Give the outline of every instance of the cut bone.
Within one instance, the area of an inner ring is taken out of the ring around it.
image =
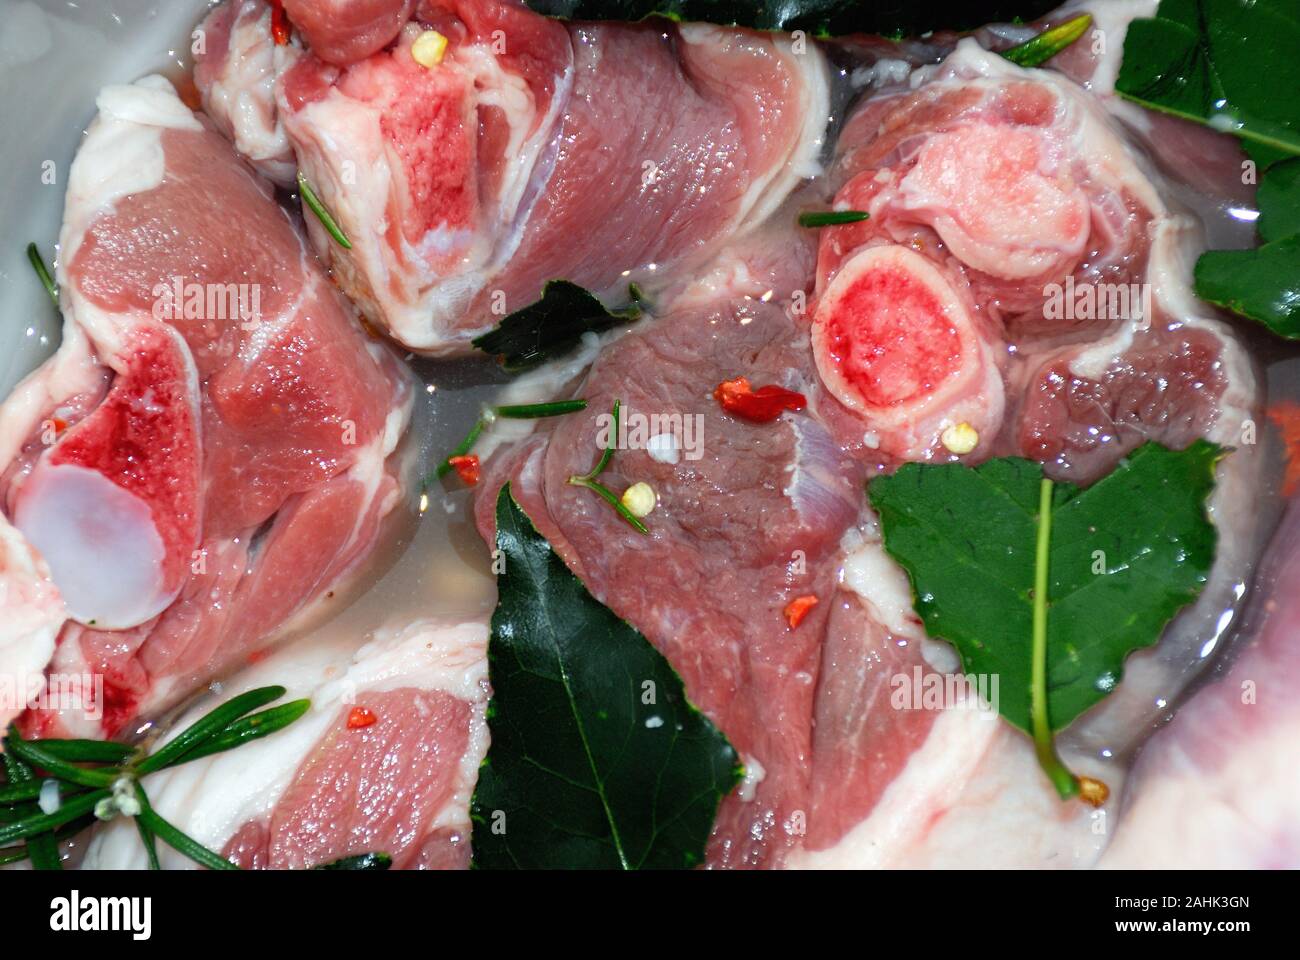
[[[932,263],[909,248],[896,245],[879,245],[862,250],[849,259],[827,289],[816,310],[813,333],[814,357],[823,382],[838,401],[884,431],[901,430],[908,435],[902,442],[909,450],[929,446],[948,421],[959,415],[983,434],[986,424],[995,425],[1002,414],[1003,390],[990,350],[977,331],[975,321],[955,289]],[[943,422],[932,419],[940,412],[946,413]],[[968,396],[978,402],[968,405],[961,403]]]
[[[927,214],[926,218],[957,257],[967,265],[991,275],[1012,280],[1067,274],[1083,253],[1089,235],[1090,213],[1087,197],[1069,177],[1044,173],[1044,149],[1041,135],[1024,129],[975,124],[930,137],[920,152],[915,166],[902,182],[902,198],[906,208]]]

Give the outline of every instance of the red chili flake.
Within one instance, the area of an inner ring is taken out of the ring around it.
[[[367,727],[377,722],[377,716],[370,709],[363,707],[353,707],[347,716],[347,729],[359,729]]]
[[[67,421],[58,417],[54,417],[51,421],[56,433],[60,433],[67,429],[68,425]]]
[[[471,486],[476,485],[480,477],[480,464],[479,457],[474,454],[449,457],[448,462],[465,484]]]
[[[249,665],[258,663],[268,658],[271,652],[269,649],[254,650],[246,656],[246,661]]]
[[[806,408],[807,401],[805,395],[774,385],[767,385],[755,390],[744,376],[722,382],[714,391],[714,397],[729,413],[757,423],[773,422],[785,410],[797,411]]]
[[[797,628],[811,610],[819,601],[815,595],[804,595],[794,599],[788,603],[784,609],[784,615],[791,629]]]
[[[291,32],[291,28],[283,7],[282,0],[270,0],[272,9],[271,34],[276,45],[283,46],[288,44]]]

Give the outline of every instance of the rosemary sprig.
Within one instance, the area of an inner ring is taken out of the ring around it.
[[[451,459],[468,454],[484,430],[498,417],[508,419],[537,419],[583,411],[587,405],[585,399],[575,399],[523,405],[504,405],[489,409],[476,421],[465,438],[437,466],[434,475],[437,479],[442,479],[452,470]],[[425,484],[426,488],[433,478],[426,478]]]
[[[27,253],[28,259],[55,306],[57,307],[59,300],[57,287],[47,266],[35,243],[31,241],[27,246]]]
[[[145,847],[149,870],[160,870],[161,868],[157,850],[156,837],[151,828],[141,818],[135,817],[135,824],[143,845]],[[143,789],[137,784],[137,789],[143,797]]]
[[[101,741],[68,739],[26,740],[12,726],[3,743],[8,784],[0,789],[0,864],[30,859],[36,868],[58,868],[58,843],[72,824],[83,830],[96,817],[107,820],[119,814],[133,817],[152,869],[158,869],[158,839],[192,860],[211,869],[238,869],[237,865],[203,846],[156,812],[140,780],[147,775],[265,737],[293,723],[311,707],[308,700],[297,700],[252,713],[285,694],[285,687],[271,686],[246,692],[213,709],[150,755],[127,745]],[[39,797],[43,781],[36,776],[36,770],[59,782],[62,804],[48,815],[31,802]],[[8,846],[23,839],[24,845]]]
[[[287,690],[281,686],[269,686],[249,691],[216,708],[201,718],[170,741],[160,750],[135,765],[135,771],[141,775],[163,769],[178,762],[191,750],[225,730],[230,724],[252,711],[283,696]]]
[[[57,842],[52,836],[33,837],[26,846],[26,850],[31,859],[34,870],[62,870],[62,865]],[[36,780],[35,775],[29,764],[21,758],[6,752],[4,756],[4,768],[10,782],[28,782]]]
[[[1075,42],[1086,32],[1092,21],[1091,15],[1085,13],[1049,29],[1023,43],[1003,51],[1001,55],[1012,62],[1024,67],[1038,67]]]
[[[641,534],[648,535],[649,531],[642,521],[631,512],[622,502],[620,498],[596,479],[604,472],[612,458],[618,441],[621,402],[616,399],[613,406],[611,439],[610,446],[605,448],[595,467],[587,474],[569,476],[567,483],[590,489],[611,505],[624,520]]]
[[[352,245],[335,220],[319,199],[303,173],[300,169],[297,174],[297,183],[302,200],[315,215],[333,239],[345,249],[351,249]]]
[[[212,870],[237,870],[241,869],[238,865],[203,846],[156,813],[138,781],[135,785],[136,795],[140,808],[136,816],[137,822],[141,824],[154,835],[176,850],[195,862]],[[156,860],[156,849],[153,854]]]
[[[798,222],[801,227],[814,228],[858,222],[869,219],[869,213],[865,211],[850,210],[842,211],[805,211],[799,215]]]

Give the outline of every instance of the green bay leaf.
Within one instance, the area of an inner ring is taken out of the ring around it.
[[[1154,109],[1214,126],[1241,137],[1252,157],[1263,167],[1283,157],[1300,155],[1300,59],[1294,54],[1300,47],[1300,10],[1294,0],[1161,0],[1154,19],[1137,19],[1128,26],[1116,89],[1120,95]]]
[[[493,695],[487,715],[492,742],[472,800],[474,865],[480,868],[580,868],[603,869],[688,868],[700,864],[720,801],[738,781],[741,772],[735,750],[709,720],[688,702],[680,677],[644,636],[593,598],[550,547],[514,499],[507,484],[496,502],[497,545],[504,568],[498,577],[499,602],[493,616],[488,656]]]
[[[1200,298],[1261,322],[1276,334],[1291,339],[1300,339],[1300,234],[1287,239],[1266,244],[1254,250],[1229,251],[1215,250],[1202,255],[1195,268],[1195,290]]]
[[[585,288],[566,280],[547,281],[539,300],[505,317],[497,327],[473,340],[473,347],[498,357],[506,371],[517,372],[528,369],[567,352],[575,347],[586,333],[599,333],[638,319],[642,312],[635,288],[629,289],[630,305],[611,310]]]
[[[1061,730],[1116,687],[1128,653],[1154,643],[1169,620],[1201,592],[1212,564],[1216,536],[1205,510],[1221,448],[1199,440],[1183,451],[1172,451],[1151,442],[1137,449],[1106,477],[1086,489],[1058,482],[1053,489],[1047,624],[1048,712],[1052,729]],[[1034,574],[1041,464],[1020,458],[998,458],[978,466],[909,464],[870,483],[869,498],[881,521],[886,551],[907,570],[914,590],[914,605],[931,636],[948,640],[959,650],[965,672],[999,677],[999,712],[1014,725],[1031,733],[1031,659]]]

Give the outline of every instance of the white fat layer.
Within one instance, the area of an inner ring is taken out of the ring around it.
[[[72,321],[65,321],[61,345],[55,355],[22,380],[0,406],[0,474],[4,471],[19,453],[23,445],[47,414],[75,395],[90,392],[101,382],[102,370],[95,361],[84,330]]]
[[[481,620],[454,624],[419,621],[403,627],[378,631],[373,640],[353,652],[346,643],[319,644],[306,637],[243,672],[220,692],[223,699],[272,682],[287,687],[286,700],[309,696],[313,707],[299,720],[272,737],[151,776],[150,797],[158,812],[210,849],[221,850],[244,824],[268,819],[299,769],[342,710],[360,694],[407,688],[448,693],[473,704],[470,745],[461,762],[460,784],[449,805],[438,813],[433,826],[469,825],[468,802],[487,743],[485,715],[487,697],[486,626]],[[93,869],[143,868],[147,865],[136,831],[128,821],[119,820],[96,830],[87,850],[85,865]],[[159,845],[164,868],[192,868],[193,864]],[[213,706],[207,702],[197,705],[173,724],[177,732]]]
[[[881,58],[869,66],[855,68],[850,75],[850,82],[854,89],[881,88],[896,86],[906,83],[914,67],[911,63],[903,59]]]
[[[1084,867],[1093,864],[1105,841],[1106,809],[1096,811],[1081,802],[1062,803],[1038,767],[1031,742],[989,710],[951,709],[941,712],[922,747],[910,756],[902,772],[891,783],[869,816],[828,849],[796,851],[787,862],[793,868],[847,869],[903,867],[990,868]],[[1092,765],[1070,758],[1077,770],[1092,772]]]
[[[866,606],[871,617],[896,637],[919,643],[922,656],[933,669],[943,674],[955,674],[962,665],[955,649],[949,643],[929,639],[913,610],[911,585],[906,572],[885,552],[875,516],[868,510],[863,522],[847,531],[840,544],[845,557],[840,573],[841,584],[858,595]]]
[[[274,93],[275,80],[301,56],[296,37],[290,44],[279,46],[272,41],[270,26],[272,13],[269,4],[245,2],[231,28],[228,48],[218,77],[203,94],[205,107],[210,114],[225,121],[236,147],[261,173],[282,186],[291,186],[295,180],[296,166],[290,144],[277,115]]]
[[[61,598],[41,557],[12,525],[0,513],[0,610],[4,611],[0,621],[0,676],[13,685],[0,702],[0,727],[5,727],[20,712],[25,700],[19,702],[19,696],[38,693],[44,684],[43,673],[54,652],[55,639],[66,615]]]

